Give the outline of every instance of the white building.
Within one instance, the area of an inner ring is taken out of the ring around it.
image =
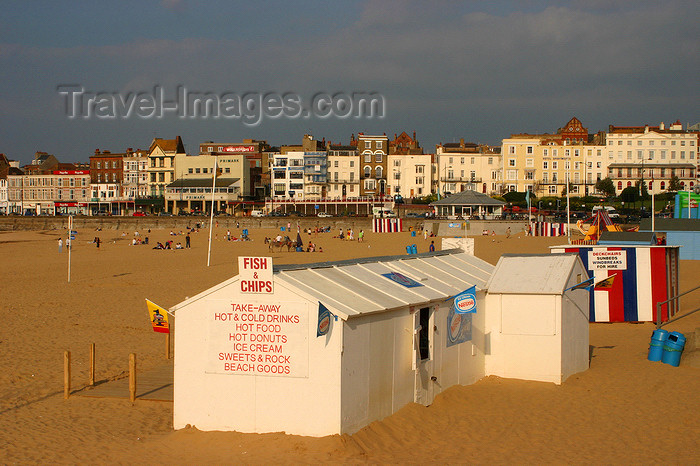
[[[327,164],[327,197],[334,199],[353,198],[360,196],[360,159],[356,146],[329,145],[327,152],[328,163]]]
[[[387,179],[392,193],[400,195],[405,198],[410,198],[424,196],[431,193],[431,165],[432,155],[428,154],[390,154],[388,157]]]
[[[459,143],[437,144],[436,149],[435,190],[442,195],[446,193],[456,193],[468,190],[476,191],[485,194],[500,194],[502,183],[502,165],[500,148],[470,143],[465,143],[462,138]]]
[[[305,171],[303,151],[291,151],[284,154],[273,154],[270,159],[271,191],[273,199],[280,200],[287,200],[292,199],[303,200],[305,192],[304,189],[304,179]]]
[[[610,126],[606,138],[607,143],[605,150],[608,161],[608,176],[612,179],[618,196],[625,188],[644,182],[649,193],[657,194],[668,190],[672,177],[678,177],[681,189],[693,188],[697,181],[697,151],[698,133],[683,130],[682,124],[678,121],[667,128],[663,122],[656,127],[646,126]]]
[[[517,340],[525,345],[516,357],[520,367],[518,378],[561,382],[570,374],[581,369],[580,354],[588,358],[588,334],[579,333],[580,322],[572,318],[563,286],[576,281],[575,255],[566,256],[567,266],[557,267],[556,287],[530,281],[518,291],[531,304],[528,293],[545,291],[553,297],[538,301],[537,309],[524,308],[515,295],[504,298],[505,289],[489,298],[484,291],[495,267],[467,253],[455,249],[419,255],[361,259],[332,263],[280,266],[272,270],[271,258],[239,258],[239,274],[171,308],[175,315],[174,428],[179,430],[189,424],[201,430],[231,430],[262,433],[283,431],[291,434],[320,436],[353,432],[394,413],[410,402],[430,405],[438,394],[451,386],[471,384],[488,374],[487,367],[502,368],[504,351],[510,356]],[[473,292],[457,300],[465,313],[455,313],[451,298],[473,287]],[[587,309],[587,294],[574,297],[576,303]],[[504,264],[506,276],[512,265]]]

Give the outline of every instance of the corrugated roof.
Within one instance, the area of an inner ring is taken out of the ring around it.
[[[508,254],[501,256],[487,285],[488,293],[513,294],[562,294],[565,288],[576,262],[581,260],[576,253],[565,253],[563,254]]]
[[[275,284],[285,284],[297,288],[345,318],[394,309],[417,303],[444,300],[474,285],[479,289],[484,289],[488,276],[493,269],[492,265],[462,251],[445,254],[424,254],[408,256],[392,256],[370,260],[346,261],[322,264],[310,264],[306,267],[281,270],[275,274]],[[391,274],[399,274],[413,281],[417,286],[407,287],[387,277]]]
[[[382,312],[411,305],[442,301],[474,285],[478,289],[484,289],[490,274],[494,269],[493,265],[459,250],[405,256],[390,256],[344,261],[274,267],[274,287],[280,286],[299,293],[312,300],[320,301],[333,313],[344,319],[372,313]],[[173,307],[174,311],[225,287],[237,281],[238,277],[234,277]],[[407,287],[386,275],[392,275],[400,281],[404,278],[413,286]]]

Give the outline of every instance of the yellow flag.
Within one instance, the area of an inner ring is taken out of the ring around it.
[[[165,309],[146,299],[149,314],[149,318],[151,322],[154,331],[161,333],[170,333],[168,318],[168,313]]]
[[[613,286],[614,279],[617,274],[614,274],[600,281],[595,284],[594,289],[607,290],[611,289]]]

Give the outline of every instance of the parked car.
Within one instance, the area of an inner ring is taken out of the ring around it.
[[[326,212],[319,212],[317,215],[318,217],[323,218],[328,218],[332,217],[332,215]]]
[[[163,212],[159,212],[158,216],[172,216],[172,213],[164,211]]]
[[[143,212],[138,211],[131,214],[134,216],[143,217],[147,215]]]

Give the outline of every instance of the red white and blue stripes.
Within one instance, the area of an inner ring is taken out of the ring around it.
[[[656,321],[656,303],[669,299],[668,291],[670,286],[668,274],[668,254],[678,252],[662,246],[642,247],[634,247],[612,246],[608,247],[588,246],[552,248],[552,253],[571,252],[578,253],[585,267],[596,283],[612,275],[616,275],[611,290],[590,290],[589,317],[590,322],[619,322]],[[591,263],[591,252],[617,251],[624,263],[618,268],[601,268]],[[662,308],[662,320],[666,321],[669,317],[665,304]]]

